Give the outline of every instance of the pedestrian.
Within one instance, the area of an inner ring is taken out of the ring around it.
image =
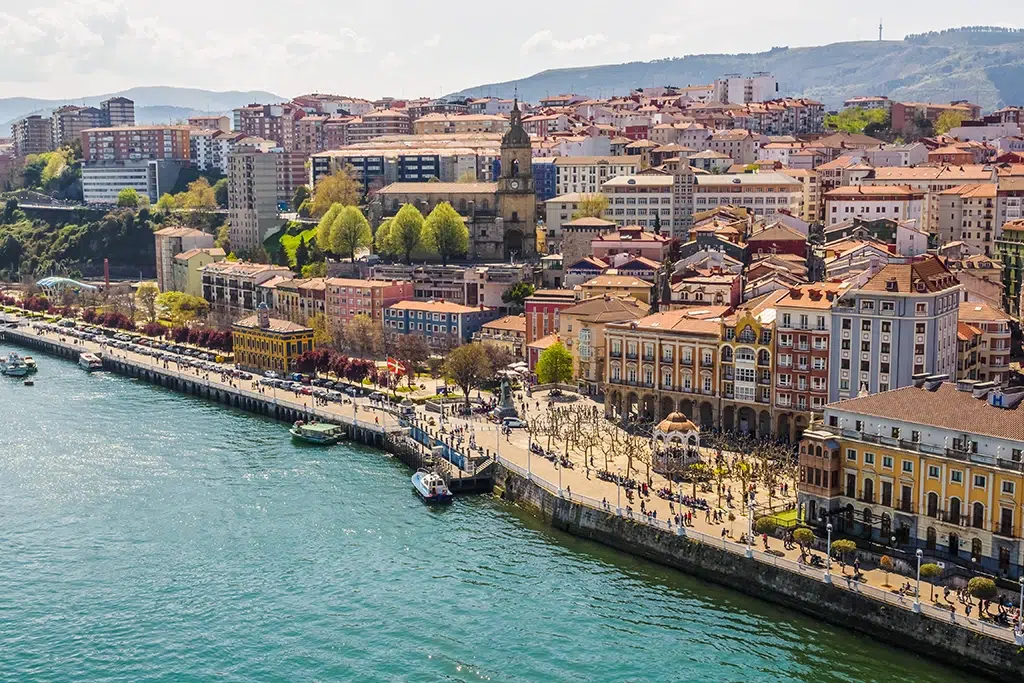
[[[711,513],[710,509],[706,509],[705,511],[706,515],[706,521],[707,523],[711,523]]]
[[[765,550],[767,551],[769,548],[768,541],[768,537],[766,533],[764,533],[763,535],[762,533],[762,538]]]

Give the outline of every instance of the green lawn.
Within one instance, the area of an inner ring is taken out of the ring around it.
[[[305,239],[308,243],[313,241],[316,230],[315,226],[307,228],[305,224],[297,223],[292,223],[265,240],[264,246],[269,255],[281,249],[287,254],[289,265],[294,267],[295,261],[295,251],[301,239]]]

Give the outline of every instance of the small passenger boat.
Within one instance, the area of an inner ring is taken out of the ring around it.
[[[11,352],[4,360],[0,361],[0,372],[6,376],[19,377],[23,377],[28,374],[29,370],[23,359],[17,353]]]
[[[33,373],[38,371],[37,363],[32,356],[26,356],[22,359],[25,364],[27,368],[29,373]]]
[[[452,501],[453,496],[447,487],[442,477],[439,475],[421,468],[411,478],[413,485],[417,492],[423,499],[426,503],[447,503]]]
[[[316,445],[333,445],[342,439],[343,435],[343,431],[340,426],[326,423],[313,422],[307,423],[301,420],[295,422],[291,429],[289,430],[293,438]]]
[[[101,370],[103,367],[102,360],[94,354],[86,352],[80,353],[79,361],[79,365],[90,372],[97,370]]]

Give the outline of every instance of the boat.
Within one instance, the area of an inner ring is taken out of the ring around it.
[[[16,353],[12,352],[2,361],[0,361],[0,373],[7,376],[19,377],[23,377],[28,374],[29,370],[23,359]]]
[[[313,444],[318,445],[332,445],[340,441],[343,436],[343,431],[341,426],[326,423],[312,422],[307,423],[301,420],[295,422],[291,429],[289,430],[293,438]]]
[[[447,503],[452,501],[453,495],[447,487],[443,479],[439,474],[420,468],[411,478],[413,486],[417,492],[423,499],[426,503]]]
[[[23,360],[28,369],[28,373],[34,373],[38,371],[38,367],[36,361],[30,356],[24,356]]]
[[[102,360],[94,354],[87,352],[80,353],[79,361],[79,365],[89,371],[101,370],[103,367]]]
[[[31,379],[25,379],[23,383],[25,387],[26,386],[34,386],[34,381]]]

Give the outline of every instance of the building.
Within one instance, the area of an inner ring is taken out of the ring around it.
[[[416,134],[480,133],[491,133],[504,134],[509,127],[509,120],[506,116],[483,114],[454,114],[432,113],[413,121],[411,133]]]
[[[377,323],[383,322],[383,310],[401,301],[414,298],[415,293],[414,284],[410,281],[385,281],[342,278],[327,278],[326,283],[327,288],[326,313],[328,321],[333,325],[342,325],[348,323],[357,315],[365,315]]]
[[[738,74],[728,74],[714,81],[713,99],[717,102],[728,104],[748,104],[756,102],[762,102],[776,98],[778,91],[778,83],[775,77],[765,72],[757,72],[751,76],[745,77]]]
[[[573,291],[559,289],[555,290],[547,290],[541,289],[525,299],[524,306],[526,321],[526,330],[527,344],[531,344],[539,339],[558,332],[560,311],[574,305],[577,301],[577,296]]]
[[[547,253],[560,253],[562,244],[562,227],[565,223],[574,220],[574,215],[578,208],[583,196],[577,192],[564,195],[560,195],[545,201],[545,224]]]
[[[981,347],[982,331],[976,327],[964,322],[959,322],[957,337],[958,343],[957,367],[956,380],[977,380],[979,373],[979,351]]]
[[[804,191],[802,182],[778,172],[759,172],[734,175],[699,175],[695,177],[696,185],[694,193],[693,213],[714,209],[720,205],[729,205],[748,209],[757,216],[770,215],[784,208],[794,215],[802,215]]]
[[[758,159],[758,139],[749,131],[741,129],[728,130],[713,133],[708,142],[710,151],[726,155],[735,163],[745,165],[753,163]]]
[[[763,438],[772,436],[774,429],[772,417],[772,389],[773,381],[776,315],[775,304],[789,292],[782,290],[769,293],[748,302],[721,321],[719,353],[719,373],[720,423],[723,430],[757,435]]]
[[[691,167],[713,174],[720,174],[725,172],[734,164],[734,160],[727,154],[722,153],[708,149],[701,152],[687,155],[687,161]]]
[[[190,159],[195,168],[201,171],[212,171],[227,175],[229,170],[229,158],[237,143],[248,138],[242,133],[227,132],[217,129],[201,129],[191,128],[189,141],[190,147]]]
[[[556,157],[554,161],[556,172],[556,195],[563,195],[572,193],[581,194],[596,194],[601,192],[603,184],[614,177],[626,175],[636,175],[641,169],[641,156],[571,156],[567,157]]]
[[[226,255],[222,248],[213,247],[211,248],[193,249],[176,255],[173,259],[170,284],[172,291],[178,291],[201,298],[203,293],[202,282],[202,268],[211,263],[215,263],[225,259]]]
[[[851,183],[878,186],[902,186],[912,190],[925,192],[925,203],[922,213],[920,227],[930,234],[938,233],[938,201],[939,193],[952,187],[961,185],[994,182],[996,178],[994,169],[980,165],[922,166],[912,168],[886,167],[869,169],[861,174],[860,180]]]
[[[856,108],[868,110],[871,109],[880,109],[889,110],[893,103],[885,96],[857,96],[844,101],[844,108]]]
[[[135,106],[134,101],[124,97],[116,96],[100,102],[100,110],[102,113],[102,123],[98,125],[110,127],[132,127],[136,125],[135,114]]]
[[[913,220],[922,221],[925,198],[925,192],[901,186],[879,186],[857,185],[839,187],[830,191],[825,194],[825,206],[826,224],[831,225],[853,218],[887,218],[899,221]]]
[[[228,182],[229,239],[235,250],[252,250],[261,247],[267,236],[279,225],[278,212],[278,174],[279,154],[250,145],[239,143],[228,158]]]
[[[44,119],[39,115],[31,115],[12,123],[13,153],[16,158],[23,158],[31,154],[39,154],[53,150],[52,128],[50,120]]]
[[[649,307],[630,297],[604,295],[582,300],[576,304],[560,311],[559,318],[558,338],[563,342],[573,358],[574,379],[582,392],[589,395],[600,394],[605,376],[605,325],[612,323],[627,323],[641,318],[647,315]]]
[[[863,391],[877,393],[908,386],[912,376],[923,374],[955,374],[957,355],[957,326],[961,287],[954,276],[937,257],[927,256],[905,263],[889,263],[858,288],[850,288],[835,302],[832,312],[832,347],[828,381],[830,402],[855,397]]]
[[[81,131],[83,157],[85,162],[102,161],[179,160],[186,160],[190,158],[189,128],[185,126],[123,126],[119,127],[97,127],[87,128]]]
[[[202,130],[218,130],[226,133],[231,131],[231,117],[220,115],[209,115],[207,116],[195,116],[187,118],[187,124],[191,129]]]
[[[155,204],[160,196],[171,191],[175,186],[179,175],[185,164],[183,161],[162,160],[111,161],[110,160],[85,162],[82,166],[82,185],[84,202],[91,204],[116,204],[119,193],[126,188],[133,188],[140,196],[148,198],[150,204]]]
[[[608,207],[604,214],[604,218],[615,222],[619,227],[634,226],[657,229],[662,235],[684,237],[687,223],[681,216],[677,217],[674,205],[674,177],[668,174],[619,175],[607,181],[602,186],[602,192],[608,200]]]
[[[907,387],[870,396],[864,396],[826,406],[822,428],[805,433],[800,445],[798,503],[804,519],[818,524],[833,523],[833,534],[859,535],[886,544],[894,536],[898,546],[922,549],[927,557],[1006,576],[1018,574],[1024,564],[1021,521],[1024,483],[1021,464],[1024,438],[1023,390],[1008,391],[970,380],[951,383],[945,375],[919,376]]]
[[[1002,311],[984,303],[966,301],[960,303],[958,320],[962,324],[966,324],[980,331],[981,335],[977,361],[977,376],[972,378],[983,382],[990,381],[998,385],[1007,386],[1010,374],[1011,332],[1010,326],[1011,318]]]
[[[484,324],[499,317],[498,311],[484,307],[471,307],[444,301],[401,301],[384,309],[384,332],[391,334],[406,334],[423,336],[431,348],[437,350],[449,350],[471,340],[474,334],[480,330]]]
[[[614,297],[630,297],[635,300],[649,305],[652,300],[653,283],[635,277],[623,275],[600,275],[578,286],[583,300],[595,297],[602,297],[606,295]]]
[[[606,371],[604,391],[606,416],[611,418],[636,419],[655,422],[673,412],[680,412],[701,425],[702,429],[712,428],[718,424],[719,402],[716,389],[718,385],[718,359],[721,324],[719,320],[704,320],[693,317],[688,310],[673,310],[654,314],[632,322],[608,324],[605,329]]]
[[[893,131],[906,135],[912,132],[918,121],[923,120],[935,123],[944,112],[954,112],[958,114],[965,120],[974,120],[980,118],[981,107],[964,101],[956,101],[949,104],[926,103],[918,102],[894,102],[891,106],[891,127]]]
[[[646,231],[642,227],[635,225],[627,225],[613,231],[605,232],[592,237],[590,255],[606,261],[611,257],[620,254],[627,254],[643,257],[658,263],[662,263],[669,257],[672,242],[672,238],[662,234]]]
[[[1003,309],[1007,311],[1012,315],[1020,316],[1023,309],[1021,304],[1024,293],[1022,286],[1024,279],[1024,220],[1018,219],[1007,223],[1002,226],[1002,234],[996,239],[996,249],[1003,266],[1004,300]]]
[[[996,220],[997,185],[992,183],[958,185],[938,193],[938,240],[940,245],[955,241],[962,241],[971,254],[993,255],[998,227]]]
[[[295,144],[297,121],[305,116],[305,111],[299,107],[287,103],[268,105],[253,104],[233,110],[233,130],[244,134],[248,137],[257,137],[272,141],[287,151],[293,151]]]
[[[259,285],[275,277],[290,279],[294,277],[294,273],[285,267],[239,261],[224,260],[206,265],[201,269],[203,290],[202,295],[211,305],[235,314],[255,311],[260,301],[258,294]]]
[[[500,347],[505,349],[518,361],[526,360],[526,318],[525,314],[505,316],[483,324],[480,329],[473,337],[473,341]]]
[[[72,105],[67,105],[56,108],[51,116],[51,137],[55,148],[65,147],[80,139],[84,130],[106,125],[104,121],[104,114],[100,109],[93,107],[83,107]]]
[[[162,291],[176,290],[175,281],[173,274],[174,258],[180,254],[196,250],[209,249],[214,248],[214,235],[199,230],[185,227],[167,227],[154,232],[156,260],[157,286]]]
[[[349,144],[365,142],[384,136],[409,134],[413,132],[410,116],[404,112],[386,109],[367,113],[348,122],[346,126],[346,139]]]
[[[232,326],[233,349],[236,365],[244,369],[261,373],[271,371],[281,374],[294,371],[299,357],[304,353],[314,349],[314,332],[311,328],[289,321],[269,317],[269,309],[265,304],[261,304],[256,313],[235,322]]]
[[[801,182],[803,190],[802,213],[797,215],[806,223],[815,223],[821,220],[821,214],[822,210],[819,177],[816,171],[808,169],[781,168],[778,172]]]
[[[743,276],[739,273],[725,270],[719,266],[713,266],[709,268],[684,267],[673,272],[671,288],[671,305],[690,306],[713,305],[738,306],[743,294]]]

